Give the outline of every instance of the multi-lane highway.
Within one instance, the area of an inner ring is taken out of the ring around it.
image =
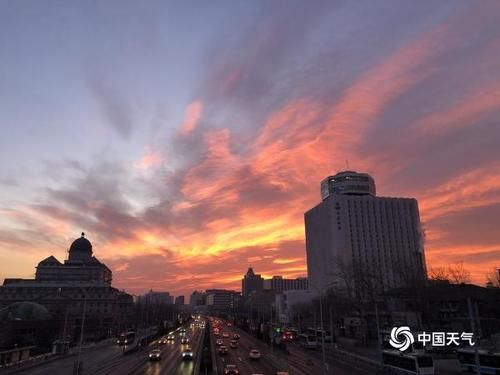
[[[269,355],[267,346],[246,333],[234,327],[228,327],[226,323],[220,324],[220,331],[218,336],[213,335],[213,329],[211,330],[212,338],[215,343],[217,339],[223,340],[224,345],[228,348],[228,353],[223,355],[218,352],[219,345],[215,345],[216,349],[216,359],[217,369],[219,374],[224,374],[224,369],[227,364],[233,364],[237,366],[241,374],[274,374],[278,371],[285,371],[285,368],[279,368],[273,361],[271,356]],[[251,349],[256,349],[260,351],[261,355],[261,359],[249,359],[249,353]],[[235,333],[240,335],[237,348],[231,348],[230,343],[233,339]],[[222,336],[227,333],[229,337],[225,338]]]
[[[318,351],[304,349],[294,345],[288,345],[288,354],[281,350],[271,348],[266,344],[249,334],[233,326],[228,327],[226,322],[221,320],[219,326],[219,335],[215,337],[213,329],[211,329],[212,340],[222,339],[224,343],[228,348],[228,354],[223,355],[219,354],[216,345],[216,363],[219,374],[224,374],[224,368],[226,364],[235,364],[238,368],[241,375],[263,374],[268,375],[273,375],[280,371],[288,372],[291,375],[301,375],[322,374],[322,368],[323,364]],[[325,372],[328,374],[343,375],[365,375],[368,373],[357,366],[341,365],[329,356],[327,368]],[[261,358],[257,360],[249,359],[249,353],[251,349],[255,349],[259,350],[261,354]],[[240,335],[238,348],[235,349],[230,347],[230,343],[235,333]],[[228,333],[230,337],[226,338],[222,337],[223,333]]]
[[[202,331],[196,324],[191,327],[187,327],[185,334],[178,330],[174,331],[174,340],[162,345],[156,340],[144,347],[132,353],[124,355],[123,348],[115,343],[109,343],[100,347],[83,351],[81,357],[83,365],[83,375],[157,375],[161,374],[184,375],[193,375],[196,358],[192,360],[183,360],[181,352],[186,346],[190,346],[195,356],[201,343]],[[31,368],[17,373],[29,375],[65,375],[72,374],[74,364],[77,359],[75,355],[64,358]],[[160,349],[162,358],[158,361],[150,361],[148,355],[153,349]],[[185,336],[191,341],[188,345],[182,345],[180,339]]]
[[[117,359],[118,360],[103,364],[103,366],[89,373],[97,375],[119,375],[123,374],[134,375],[157,375],[161,374],[184,375],[190,375],[194,374],[194,365],[195,359],[183,360],[182,355],[182,350],[190,346],[195,354],[201,343],[202,329],[194,325],[193,328],[187,328],[185,335],[179,330],[174,331],[174,340],[160,345],[157,340],[144,349]],[[148,357],[149,353],[155,349],[161,350],[161,359],[157,361],[151,361]],[[189,338],[189,344],[185,345],[180,344],[183,336]]]

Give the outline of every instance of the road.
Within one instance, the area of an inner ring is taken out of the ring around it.
[[[195,355],[201,344],[202,333],[202,329],[196,327],[188,328],[185,335],[180,334],[178,330],[175,333],[175,341],[160,346],[156,345],[155,348],[161,349],[163,358],[159,361],[151,362],[143,355],[139,356],[139,365],[134,366],[133,370],[124,371],[120,366],[113,367],[113,371],[105,374],[116,375],[126,374],[135,375],[157,375],[161,374],[184,375],[190,375],[194,374],[194,366],[196,358],[192,360],[183,360],[181,355],[182,351],[187,345],[181,345],[181,338],[184,336],[190,338],[190,345]]]
[[[229,349],[228,354],[222,355],[216,352],[217,369],[219,374],[224,374],[224,366],[227,364],[233,364],[237,365],[242,375],[251,374],[274,374],[278,369],[270,360],[267,351],[267,347],[262,343],[245,333],[233,327],[227,327],[224,323],[221,327],[220,335],[218,336],[213,335],[213,329],[211,333],[213,342],[218,339],[222,339],[224,341],[224,345]],[[257,360],[250,360],[248,356],[251,349],[259,349],[262,355],[261,359]],[[231,348],[230,345],[232,338],[235,333],[239,333],[241,337],[238,341],[238,348]],[[226,338],[221,337],[223,333],[228,333],[230,337]]]
[[[181,336],[179,330],[174,331],[175,341],[162,345],[155,341],[142,349],[130,354],[124,355],[121,347],[115,344],[111,344],[82,352],[81,358],[83,365],[83,375],[158,375],[156,374],[190,375],[194,374],[194,367],[195,361],[188,360],[182,361],[181,354],[183,347],[180,342]],[[73,366],[76,361],[76,356],[71,356],[19,372],[17,374],[36,375],[67,375],[73,373]],[[190,345],[195,353],[201,342],[202,328],[187,328],[186,335],[191,341]],[[154,349],[160,349],[162,353],[162,357],[160,361],[150,362],[148,356],[149,352]]]
[[[221,326],[221,335],[217,337],[213,335],[213,330],[211,330],[212,340],[219,338],[223,340],[229,351],[227,355],[222,355],[216,354],[218,374],[223,374],[224,364],[236,364],[239,368],[240,374],[244,375],[259,374],[270,375],[274,374],[278,371],[285,371],[292,375],[304,375],[321,374],[322,362],[318,357],[318,353],[314,351],[309,351],[291,346],[289,349],[291,354],[287,354],[283,351],[271,348],[265,343],[234,326],[228,327],[224,322]],[[343,375],[357,375],[355,374],[367,375],[363,372],[353,367],[348,368],[335,365],[332,362],[329,367],[328,374]],[[249,353],[251,349],[258,349],[261,353],[263,357],[259,360],[252,360],[248,358]],[[239,347],[235,349],[230,348],[230,342],[234,333],[238,333],[241,337],[239,341]],[[222,332],[227,332],[231,336],[228,338],[222,338]]]

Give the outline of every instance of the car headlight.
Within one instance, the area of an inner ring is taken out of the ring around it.
[[[128,340],[125,340],[124,343],[127,344],[128,342]]]

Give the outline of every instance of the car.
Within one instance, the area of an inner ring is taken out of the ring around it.
[[[227,327],[231,327],[232,325],[232,324],[228,322],[227,325]]]
[[[223,345],[219,347],[218,351],[220,355],[224,355],[228,353],[228,348],[224,345]]]
[[[154,349],[156,350],[152,350],[149,354],[149,360],[151,361],[156,360],[160,360],[161,358],[161,351],[158,349]]]
[[[183,350],[181,355],[183,360],[192,360],[193,358],[193,352],[191,348],[189,347],[188,347]]]
[[[167,341],[175,341],[175,335],[171,334],[167,336]]]
[[[184,345],[186,345],[190,343],[190,341],[188,337],[183,337],[181,340],[181,344]]]
[[[167,338],[165,337],[163,337],[158,340],[158,344],[162,345],[167,343]]]
[[[224,368],[224,375],[239,375],[240,373],[239,369],[236,365],[232,364],[226,364]]]
[[[238,348],[238,341],[236,340],[232,340],[230,343],[230,347],[234,349]]]
[[[284,371],[279,371],[274,374],[276,375],[289,375],[289,373]]]
[[[238,334],[234,334],[233,337],[234,340],[239,340],[240,339],[240,335]]]
[[[229,336],[230,335],[226,332],[225,331],[222,335],[223,338],[228,338]]]
[[[216,345],[219,346],[223,345],[224,343],[225,342],[221,339],[217,339],[216,341]]]
[[[261,354],[259,350],[255,349],[251,349],[249,353],[249,357],[250,359],[254,359],[256,360],[261,358]]]

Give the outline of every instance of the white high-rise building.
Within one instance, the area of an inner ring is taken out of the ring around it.
[[[377,293],[426,279],[426,273],[422,234],[417,200],[410,198],[377,197],[373,178],[367,174],[345,171],[324,179],[321,184],[322,202],[305,213],[305,224],[309,288],[324,291],[331,287],[348,291],[363,296],[373,292]]]

